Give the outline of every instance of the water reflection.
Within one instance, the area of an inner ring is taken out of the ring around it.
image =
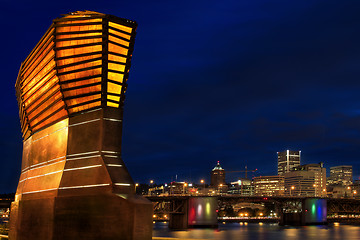
[[[184,231],[170,231],[168,228],[167,223],[160,222],[154,224],[153,237],[167,237],[187,239],[207,239],[230,240],[321,240],[356,240],[360,239],[360,226],[345,225],[339,224],[330,224],[327,226],[306,226],[300,227],[280,226],[275,223],[250,223],[246,224],[242,223],[233,223],[219,224],[219,229],[195,229]]]

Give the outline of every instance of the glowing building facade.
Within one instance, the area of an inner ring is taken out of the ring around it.
[[[18,187],[11,211],[10,235],[11,239],[151,239],[151,218],[152,204],[143,199],[138,199],[134,194],[134,184],[121,158],[121,145],[123,106],[137,26],[136,22],[100,13],[88,11],[72,13],[56,19],[30,54],[21,65],[16,84],[16,92],[18,101],[22,133],[24,138],[22,168]],[[134,231],[139,227],[142,231]]]
[[[292,171],[284,174],[285,180],[285,193],[290,196],[311,197],[327,197],[326,186],[326,167],[325,169],[322,162],[318,164],[311,164],[301,165],[292,169]]]
[[[298,193],[299,194],[304,196],[321,197],[327,197],[326,186],[326,169],[322,163],[317,164],[308,164],[302,165],[295,167],[291,173],[287,173],[283,176],[285,176],[285,185],[287,193],[290,192],[289,188],[297,186],[294,190],[294,194]],[[309,180],[313,179],[313,181]]]
[[[255,177],[254,180],[254,195],[257,196],[283,196],[284,192],[284,177],[282,176],[261,176],[259,177]]]
[[[331,185],[338,185],[347,186],[352,184],[353,182],[353,171],[352,166],[345,165],[341,165],[341,166],[330,167],[330,176],[328,179],[328,184]]]

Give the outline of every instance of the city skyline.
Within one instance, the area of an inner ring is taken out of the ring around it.
[[[219,159],[224,169],[259,169],[263,176],[276,174],[277,168],[276,152],[288,149],[302,150],[302,164],[324,162],[327,169],[333,166],[352,165],[354,179],[359,179],[360,171],[359,155],[360,131],[359,63],[360,50],[358,46],[360,17],[357,11],[360,3],[353,1],[331,2],[318,0],[310,2],[227,1],[223,3],[212,1],[184,2],[179,5],[164,1],[160,2],[134,1],[130,3],[118,3],[112,0],[105,6],[97,1],[81,1],[63,1],[61,5],[42,1],[35,1],[28,5],[25,1],[3,3],[2,20],[7,37],[0,39],[3,48],[1,60],[3,75],[1,100],[2,138],[1,144],[3,173],[0,178],[0,192],[14,192],[19,179],[22,147],[19,116],[14,87],[20,64],[33,48],[41,35],[49,26],[51,19],[73,11],[86,9],[120,16],[137,21],[139,25],[129,82],[124,113],[123,158],[135,182],[146,182],[153,178],[160,183],[175,179],[210,177],[209,172]],[[35,27],[30,30],[24,22]]]
[[[198,184],[202,185],[203,184],[211,185],[213,174],[215,169],[220,169],[226,173],[225,180],[225,184],[229,184],[234,181],[236,182],[239,180],[246,180],[244,179],[253,180],[257,177],[275,177],[284,176],[276,174],[276,170],[273,170],[274,174],[268,175],[263,175],[259,169],[253,170],[249,170],[246,165],[242,168],[235,168],[231,167],[226,169],[221,167],[221,161],[218,161],[212,165],[208,168],[208,174],[205,176],[186,176],[182,178],[178,177],[178,173],[173,177],[164,181],[155,181],[156,178],[152,178],[148,181],[143,182],[137,181],[138,184],[153,184],[155,185],[168,184],[172,182],[180,182]],[[326,166],[326,163],[321,162],[319,163],[312,163],[308,162],[306,163],[300,162],[300,165],[297,167],[303,167],[307,165],[311,166],[312,165],[322,165],[326,171],[326,180],[330,179],[331,175],[331,168],[339,168],[344,167],[345,164],[334,166]],[[289,170],[291,171],[298,170],[295,166],[295,169]],[[346,165],[346,167],[352,168],[352,166]],[[245,176],[245,172],[247,172],[247,179]],[[358,180],[353,178],[352,178],[352,181]]]

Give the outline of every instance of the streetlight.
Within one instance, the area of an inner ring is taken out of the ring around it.
[[[296,189],[295,188],[295,186],[291,186],[290,191],[290,196],[292,196],[292,190]]]
[[[204,190],[205,188],[205,182],[203,178],[202,180],[201,178],[200,183],[204,185],[203,188]],[[201,191],[204,193],[202,194],[205,194],[205,190]]]
[[[219,184],[219,188],[220,194],[222,192],[222,188],[223,184]]]
[[[152,195],[151,189],[152,185],[154,182],[154,180],[150,180],[150,195]]]
[[[203,188],[205,189],[205,182],[203,178],[202,180],[201,178],[200,183],[203,184]]]
[[[137,188],[139,185],[137,182],[135,185],[135,193],[136,195]]]
[[[187,187],[189,185],[185,182],[183,186],[183,194],[185,194],[185,187]]]

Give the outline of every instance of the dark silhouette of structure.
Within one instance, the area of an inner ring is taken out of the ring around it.
[[[15,199],[11,207],[10,238],[14,240],[88,239],[152,239],[152,205],[148,200],[135,195],[135,187],[121,157],[121,141],[124,100],[137,26],[136,22],[91,11],[82,11],[68,14],[61,18],[56,19],[21,66],[16,83],[16,91],[20,112],[21,127],[24,138],[22,168]]]

